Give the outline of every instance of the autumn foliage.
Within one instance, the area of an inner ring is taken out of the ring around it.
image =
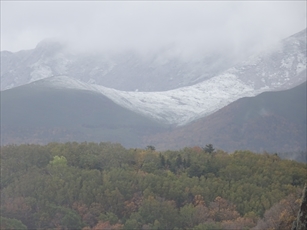
[[[1,147],[1,229],[81,229],[86,230],[119,229],[273,229],[289,229],[296,216],[300,204],[301,189],[306,181],[307,170],[305,164],[279,158],[278,155],[256,154],[249,151],[237,151],[230,154],[220,150],[209,151],[202,147],[186,148],[179,151],[157,152],[154,148],[140,149],[125,149],[120,144],[104,143],[77,143],[51,143],[47,145],[14,145]]]

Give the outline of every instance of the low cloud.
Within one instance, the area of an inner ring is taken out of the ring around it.
[[[151,1],[122,2],[96,1],[91,2],[81,1],[38,1],[26,2],[6,1],[1,3],[1,50],[19,51],[25,49],[32,49],[42,40],[49,37],[53,37],[67,41],[80,51],[110,51],[119,52],[125,50],[133,49],[144,55],[163,51],[166,55],[183,57],[188,59],[209,53],[216,53],[241,57],[265,49],[275,42],[301,30],[306,27],[306,1],[270,1],[266,2],[252,1],[244,2],[238,1],[220,2],[202,1],[190,2],[180,1],[176,2],[166,1],[155,2]]]

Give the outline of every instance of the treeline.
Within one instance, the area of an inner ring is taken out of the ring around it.
[[[1,229],[159,229],[261,229],[265,228],[280,229],[289,229],[296,216],[300,201],[301,190],[306,182],[307,169],[305,164],[289,160],[283,160],[276,155],[258,154],[247,151],[239,151],[229,154],[220,150],[214,150],[212,146],[188,148],[177,151],[156,152],[152,145],[145,149],[126,149],[119,144],[105,143],[75,143],[51,143],[45,146],[37,145],[11,145],[1,147]]]

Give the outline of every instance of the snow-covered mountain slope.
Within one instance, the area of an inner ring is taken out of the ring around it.
[[[100,92],[118,104],[124,107],[164,123],[172,125],[183,125],[194,120],[208,115],[218,110],[239,98],[257,95],[265,91],[270,91],[288,89],[306,81],[306,29],[282,41],[277,47],[273,48],[265,53],[257,55],[238,65],[212,77],[206,79],[196,84],[166,91],[152,92],[121,91],[99,85],[95,81],[87,80],[89,81],[75,79],[66,74],[55,77],[50,77],[50,72],[45,68],[43,72],[46,79],[37,82],[51,85],[55,87],[73,88]],[[65,72],[65,66],[58,69]],[[54,47],[50,52],[57,50]],[[25,55],[20,52],[20,56]],[[40,70],[36,68],[36,73]],[[33,72],[31,76],[33,81]],[[35,76],[36,79],[40,78]]]

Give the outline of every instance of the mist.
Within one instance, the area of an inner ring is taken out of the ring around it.
[[[142,2],[118,1],[114,2],[102,1],[91,2],[71,1],[62,2],[56,1],[25,2],[21,1],[1,2],[1,51],[6,50],[14,52],[21,50],[32,49],[43,39],[52,38],[67,42],[74,50],[82,52],[121,52],[129,50],[133,50],[144,56],[153,55],[159,53],[169,57],[180,57],[186,59],[197,58],[207,54],[227,55],[237,59],[267,49],[279,40],[306,28],[306,1],[276,1],[264,2],[252,1],[246,2],[234,1],[224,2],[220,1],[214,2],[185,2],[181,1],[177,2]]]

